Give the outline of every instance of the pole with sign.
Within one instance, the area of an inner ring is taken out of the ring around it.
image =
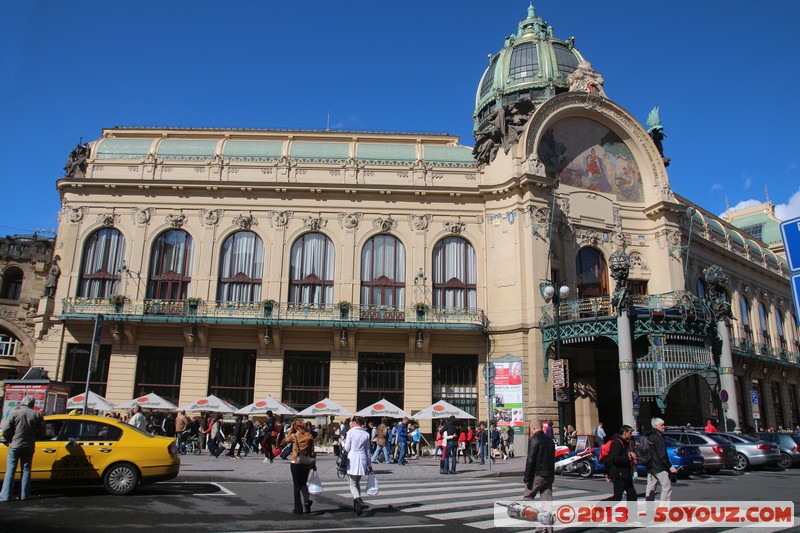
[[[724,431],[728,431],[727,416],[727,409],[728,405],[729,395],[726,389],[721,389],[719,395],[722,404],[723,416],[723,425]]]
[[[495,364],[491,362],[487,362],[483,370],[483,376],[486,382],[486,388],[485,390],[487,402],[487,420],[486,429],[489,454],[488,465],[490,472],[492,468],[490,422],[493,414],[492,410],[493,398],[495,391],[494,379],[495,379],[497,370]],[[479,451],[482,460],[484,459],[482,446],[479,446]]]
[[[99,358],[100,345],[102,334],[102,329],[104,318],[102,314],[98,314],[96,317],[92,343],[88,361],[86,382],[84,398],[83,414],[87,414],[88,410],[89,390],[91,377],[94,372],[96,372]]]
[[[800,325],[800,217],[781,222],[780,228],[787,261],[789,268],[792,273],[791,280],[792,293],[796,312],[795,315]]]
[[[758,430],[759,423],[758,422],[760,419],[759,398],[759,394],[757,390],[751,390],[751,407],[756,427],[756,430]]]

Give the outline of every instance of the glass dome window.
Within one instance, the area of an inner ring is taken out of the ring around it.
[[[492,60],[489,67],[485,73],[481,84],[480,91],[480,96],[481,98],[485,96],[489,93],[492,88],[494,84],[494,77],[496,64],[497,60],[497,55]]]
[[[537,50],[536,43],[530,42],[519,44],[514,48],[511,57],[511,63],[509,73],[510,79],[516,79],[533,77],[539,70]]]
[[[572,51],[567,47],[557,43],[553,43],[553,47],[556,57],[559,73],[561,76],[565,77],[575,71],[579,63],[578,59]]]

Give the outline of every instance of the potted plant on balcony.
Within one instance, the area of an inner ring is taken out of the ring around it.
[[[343,300],[338,303],[338,307],[340,312],[340,318],[344,320],[348,318],[351,305],[349,301]]]
[[[423,320],[429,307],[424,301],[415,303],[416,316],[418,320]]]
[[[266,299],[262,301],[263,315],[265,317],[271,317],[273,312],[274,307],[277,302],[273,299]]]
[[[186,299],[188,309],[188,313],[190,316],[194,316],[197,314],[197,310],[199,306],[202,302],[202,298],[193,297]]]
[[[109,303],[113,305],[115,312],[120,313],[122,310],[127,299],[124,295],[120,294],[115,294],[109,299]]]

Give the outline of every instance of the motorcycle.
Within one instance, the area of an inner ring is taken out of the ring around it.
[[[555,452],[555,474],[575,473],[581,477],[586,478],[590,478],[595,474],[594,455],[593,450],[588,448],[572,455],[568,446],[557,446]]]

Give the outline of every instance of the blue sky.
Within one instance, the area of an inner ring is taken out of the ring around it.
[[[0,217],[0,235],[30,232],[37,228],[56,228],[59,199],[55,187],[68,154],[78,141],[98,139],[104,126],[228,127],[275,129],[325,129],[352,130],[451,133],[471,147],[475,90],[490,53],[496,53],[526,14],[528,0],[490,2],[471,0],[233,2],[140,0],[124,2],[88,0],[79,3],[50,1],[6,3],[0,27],[0,137],[5,155],[0,171],[4,202]],[[800,80],[795,24],[800,17],[800,3],[777,0],[754,2],[716,0],[657,2],[618,0],[613,2],[537,0],[533,6],[560,39],[575,36],[575,45],[604,77],[606,94],[644,123],[652,106],[660,105],[665,155],[673,159],[668,171],[674,191],[719,215],[726,207],[765,199],[765,186],[782,219],[800,216],[800,106],[795,102]]]

